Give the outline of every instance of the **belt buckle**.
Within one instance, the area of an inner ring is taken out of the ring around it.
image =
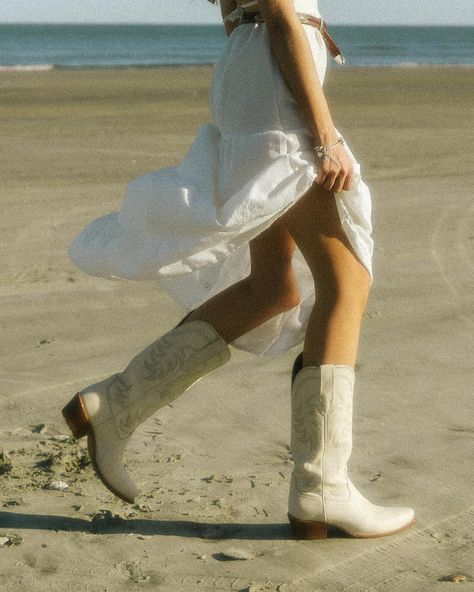
[[[323,31],[325,26],[325,22],[323,17],[313,17],[312,15],[304,13],[298,13],[298,15],[299,19],[302,24],[311,23],[320,20],[319,24],[318,29],[322,34]]]

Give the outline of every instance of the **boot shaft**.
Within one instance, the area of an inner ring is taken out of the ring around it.
[[[305,367],[298,372],[294,380],[292,390],[292,413],[291,446],[294,462],[294,479],[296,488],[300,491],[318,493],[338,497],[347,495],[347,471],[346,466],[352,450],[352,409],[354,378],[354,370],[347,366],[324,365],[320,367]]]
[[[190,321],[173,329],[150,345],[133,358],[125,370],[104,381],[101,391],[105,389],[106,398],[102,403],[101,414],[105,420],[113,419],[120,438],[128,438],[137,426],[160,408],[174,400],[200,378],[224,364],[230,357],[230,351],[226,343],[210,325],[203,321]],[[97,421],[102,421],[102,417],[97,417]]]

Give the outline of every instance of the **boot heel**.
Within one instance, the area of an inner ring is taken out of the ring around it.
[[[288,514],[288,518],[296,539],[301,540],[321,540],[327,538],[327,524],[322,522],[303,521]]]
[[[80,439],[88,434],[90,430],[90,423],[83,405],[80,394],[78,392],[63,409],[62,414],[76,439]]]

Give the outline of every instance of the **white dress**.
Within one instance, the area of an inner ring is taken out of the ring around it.
[[[193,309],[212,296],[248,275],[250,267],[248,242],[269,226],[301,197],[313,184],[317,174],[312,138],[271,51],[266,26],[262,23],[248,23],[235,27],[214,70],[210,94],[211,123],[201,126],[195,139],[181,163],[138,177],[129,183],[121,209],[91,222],[72,243],[69,252],[72,261],[86,273],[106,278],[153,279],[187,310]],[[293,262],[301,295],[301,303],[291,310],[275,317],[233,343],[237,347],[259,354],[273,354],[287,350],[302,341],[315,297],[312,277],[301,253],[296,251]],[[354,189],[336,194],[337,208],[344,231],[360,260],[370,273],[373,248],[371,233],[371,194],[360,176],[360,167],[347,147],[355,166]],[[327,58],[325,44],[318,29],[304,24],[320,79],[324,80]],[[295,0],[296,10],[319,16],[315,0]]]

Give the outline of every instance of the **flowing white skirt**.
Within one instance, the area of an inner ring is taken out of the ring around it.
[[[248,242],[268,227],[303,195],[313,184],[317,174],[311,136],[270,49],[266,26],[262,24],[242,24],[233,31],[214,70],[210,96],[212,122],[201,127],[192,145],[180,164],[138,177],[129,184],[121,210],[92,221],[72,243],[69,253],[72,260],[85,273],[107,278],[153,279],[188,311],[195,308],[207,299],[248,275],[250,268]],[[236,341],[234,346],[259,354],[272,354],[287,350],[303,340],[308,318],[316,299],[312,277],[301,253],[296,251],[293,262],[301,295],[301,303],[290,311],[275,317]],[[360,167],[348,148],[355,165],[356,176],[353,189],[336,195],[337,208],[344,231],[360,260],[370,273],[373,248],[371,233],[371,200],[368,188],[360,176]],[[305,28],[321,82],[326,70],[326,48],[318,30],[306,24]],[[316,15],[313,2],[298,0],[305,10]]]

